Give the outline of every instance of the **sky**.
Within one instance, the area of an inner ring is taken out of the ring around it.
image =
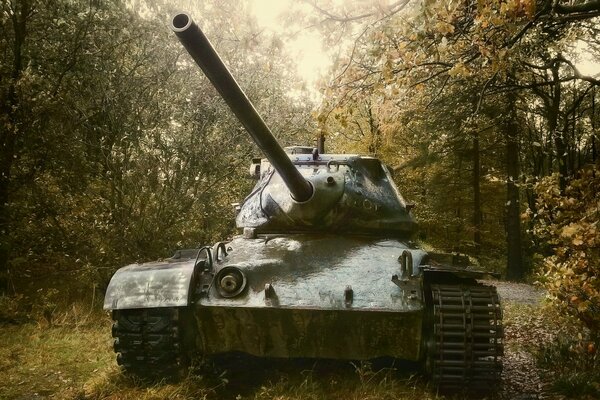
[[[333,64],[334,58],[332,54],[324,49],[320,35],[315,29],[310,30],[302,30],[297,33],[291,41],[286,43],[287,50],[289,51],[296,61],[298,73],[307,83],[309,87],[315,86],[320,76],[325,75]],[[290,28],[285,25],[283,14],[293,6],[296,8],[305,7],[309,12],[312,8],[308,5],[299,3],[297,0],[250,0],[251,9],[260,26],[277,34],[286,33],[290,33]]]
[[[286,47],[296,61],[298,74],[306,81],[309,89],[316,91],[316,86],[320,77],[328,73],[335,59],[335,53],[332,48],[328,51],[324,49],[321,37],[316,29],[306,29],[297,33],[292,40],[286,43]],[[290,33],[290,27],[286,26],[283,14],[292,7],[299,8],[304,7],[307,12],[314,12],[311,6],[295,0],[250,0],[251,9],[259,25],[277,34]],[[591,55],[586,50],[584,42],[579,42],[574,52],[578,54],[576,66],[582,75],[596,76],[600,75],[600,63],[593,60]],[[334,0],[334,2],[343,2],[343,0]]]
[[[600,63],[596,60],[594,60],[593,55],[589,51],[589,47],[586,43],[582,41],[578,41],[575,47],[575,52],[579,54],[579,59],[575,64],[579,72],[584,75],[599,77],[600,73]]]

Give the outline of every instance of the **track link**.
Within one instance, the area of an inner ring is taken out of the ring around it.
[[[125,373],[146,379],[179,378],[187,367],[187,356],[185,343],[182,339],[182,332],[185,327],[182,320],[183,314],[179,308],[152,308],[150,309],[139,309],[117,310],[113,311],[113,320],[112,335],[114,339],[114,350],[117,355],[117,362],[123,369]]]
[[[503,354],[503,340],[502,313],[498,295],[494,287],[477,284],[468,285],[450,284],[431,285],[433,328],[429,361],[434,383],[440,390],[449,391],[465,390],[470,391],[490,391],[499,383],[502,369],[501,358]]]

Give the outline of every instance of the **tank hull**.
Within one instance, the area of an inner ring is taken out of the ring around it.
[[[236,353],[272,358],[312,358],[350,360],[365,360],[388,357],[421,363],[439,389],[458,390],[486,390],[499,382],[503,349],[502,311],[495,288],[476,282],[483,275],[475,271],[437,264],[423,250],[412,248],[400,239],[363,236],[339,236],[332,234],[303,234],[238,236],[229,242],[219,242],[210,250],[191,251],[187,262],[183,256],[161,262],[126,267],[115,278],[106,307],[113,310],[115,346],[119,363],[128,372],[160,378],[166,374],[174,375],[184,370],[189,354],[200,354],[207,357]],[[186,305],[166,306],[160,303],[148,308],[148,301],[162,296],[140,296],[136,294],[157,290],[161,293],[179,287],[183,276],[190,286],[180,297],[188,299]],[[140,284],[142,274],[149,279],[145,286]],[[125,291],[131,295],[116,301]],[[204,253],[211,255],[202,260]]]
[[[424,304],[420,279],[415,276],[400,283],[391,279],[402,272],[399,257],[405,251],[414,252],[413,259],[418,261],[424,253],[419,250],[410,250],[403,241],[368,237],[344,237],[328,234],[298,234],[294,235],[275,235],[252,238],[238,237],[223,246],[228,251],[214,266],[214,276],[205,277],[214,285],[195,300],[194,308],[197,324],[199,352],[208,355],[230,352],[243,352],[257,356],[276,357],[304,357],[350,359],[368,359],[387,356],[417,361],[421,356]],[[219,294],[220,277],[225,268],[238,270],[246,277],[246,287],[238,294],[228,299]]]
[[[209,307],[197,306],[195,310],[198,333],[197,347],[202,354],[215,355],[231,352],[241,352],[263,357],[294,358],[317,358],[363,360],[386,356],[415,361],[421,360],[422,313],[417,311],[411,312],[386,312],[333,310],[286,309]]]

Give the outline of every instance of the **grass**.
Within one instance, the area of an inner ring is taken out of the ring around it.
[[[600,398],[600,358],[597,354],[595,344],[591,341],[585,339],[582,337],[575,339],[562,338],[555,342],[549,344],[536,352],[536,359],[538,364],[544,371],[547,376],[548,380],[552,382],[550,388],[553,392],[573,398],[583,398],[596,399]]]
[[[148,384],[123,375],[116,364],[110,334],[111,321],[107,315],[99,311],[89,311],[89,304],[85,306],[76,304],[64,311],[54,312],[50,322],[44,317],[18,320],[24,322],[0,323],[0,330],[0,395],[1,399],[27,399],[46,398],[71,400],[144,399],[278,399],[282,400],[305,399],[382,399],[431,400],[441,398],[432,392],[424,380],[409,370],[403,370],[392,364],[381,368],[368,363],[351,364],[347,362],[303,360],[296,362],[255,359],[233,359],[221,362],[217,368],[198,367],[179,383],[160,382]]]
[[[432,400],[446,398],[433,392],[425,378],[419,375],[413,367],[397,364],[350,363],[346,362],[303,360],[295,362],[233,357],[215,366],[200,362],[184,380],[178,383],[161,382],[148,384],[123,375],[116,364],[110,334],[111,321],[108,315],[87,304],[62,305],[49,316],[46,307],[33,307],[33,311],[24,311],[6,299],[0,299],[5,313],[0,319],[0,399],[34,399],[39,398],[72,400],[145,399],[248,399],[263,400],[326,399],[353,400],[366,399]],[[508,352],[526,352],[542,373],[544,380],[551,383],[546,390],[572,398],[600,398],[600,370],[598,357],[586,350],[586,337],[578,324],[565,318],[552,309],[538,304],[522,304],[505,302],[504,312]]]
[[[95,314],[84,314],[80,306],[74,306],[71,310],[63,313],[51,327],[46,321],[28,323],[17,325],[1,325],[0,330],[0,370],[4,377],[0,382],[0,398],[17,398],[26,393],[30,396],[47,396],[61,391],[76,392],[81,389],[89,377],[106,367],[112,360],[110,352],[111,340],[102,331],[110,328],[106,317]]]

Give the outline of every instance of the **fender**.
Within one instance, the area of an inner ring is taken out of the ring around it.
[[[196,263],[195,258],[188,258],[184,260],[170,259],[162,261],[139,264],[132,264],[119,269],[112,277],[107,288],[103,306],[104,310],[115,310],[145,308],[172,307],[186,306],[192,302],[194,275]]]

